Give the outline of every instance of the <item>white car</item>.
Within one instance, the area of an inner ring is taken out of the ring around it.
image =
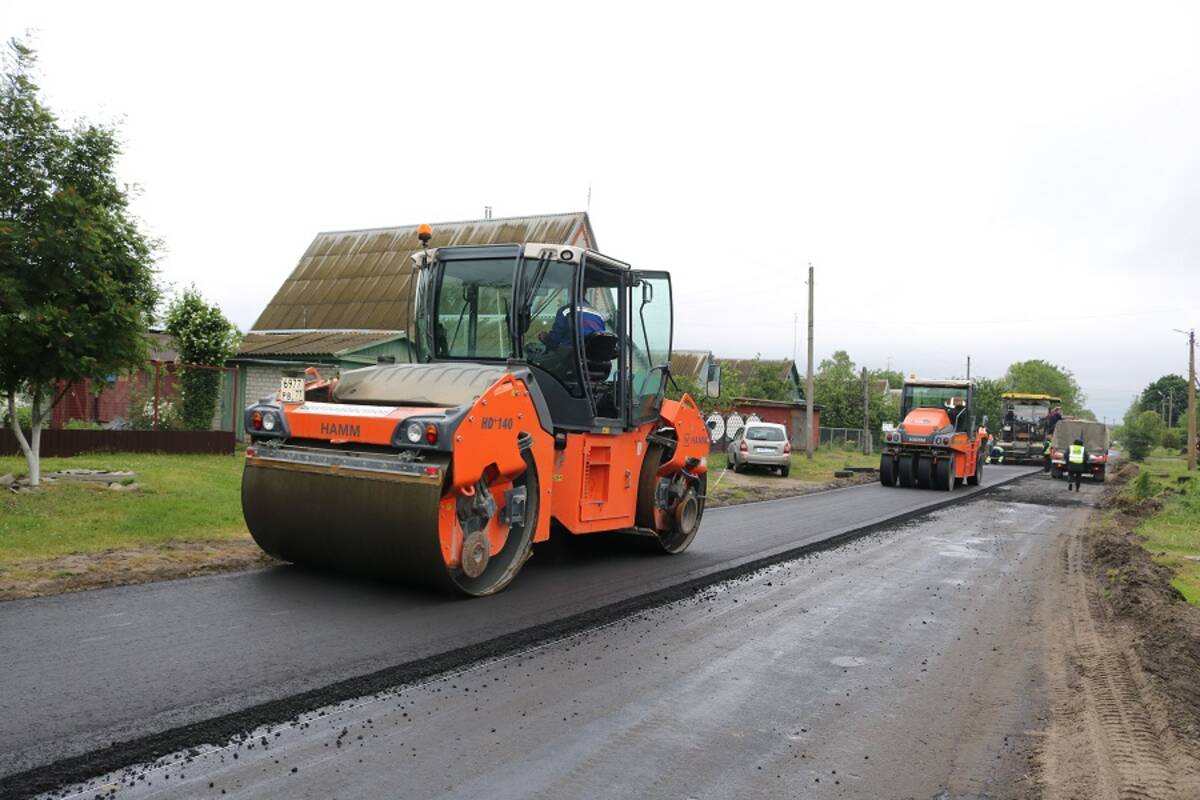
[[[756,422],[747,425],[740,429],[727,445],[726,453],[729,466],[737,473],[743,473],[748,466],[763,466],[777,469],[782,477],[787,477],[790,471],[791,449],[786,428],[780,424]]]

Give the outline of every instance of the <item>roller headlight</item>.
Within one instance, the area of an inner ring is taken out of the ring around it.
[[[416,444],[420,443],[425,434],[424,424],[415,421],[408,424],[405,429],[405,437],[409,443]]]
[[[276,429],[278,422],[276,415],[272,413],[268,412],[262,415],[262,429],[266,431],[273,431]]]

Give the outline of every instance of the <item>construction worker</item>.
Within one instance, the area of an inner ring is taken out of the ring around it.
[[[1057,424],[1062,418],[1062,413],[1061,406],[1055,406],[1050,412],[1043,422],[1045,436],[1048,440],[1052,435]]]
[[[1052,446],[1051,442],[1048,438],[1044,443],[1043,448],[1043,471],[1049,473],[1052,461]]]
[[[1067,478],[1067,489],[1071,490],[1073,483],[1075,491],[1079,491],[1082,476],[1087,464],[1087,452],[1082,438],[1077,438],[1069,448],[1067,462],[1068,473]]]

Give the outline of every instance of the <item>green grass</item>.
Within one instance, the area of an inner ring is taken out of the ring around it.
[[[1172,583],[1193,605],[1200,605],[1200,562],[1186,557],[1200,557],[1200,473],[1193,473],[1192,479],[1180,485],[1179,478],[1188,475],[1185,459],[1177,457],[1149,457],[1141,467],[1141,472],[1149,476],[1150,492],[1163,502],[1163,509],[1142,522],[1136,531],[1156,561],[1171,568],[1177,574]],[[1131,494],[1134,490],[1132,482],[1124,491]]]
[[[833,479],[833,472],[847,466],[862,467],[879,467],[879,455],[865,456],[860,452],[826,448],[822,448],[814,451],[814,459],[810,462],[803,451],[792,453],[789,477],[804,480],[821,481]],[[717,473],[727,468],[727,456],[722,452],[708,455],[708,469]]]
[[[0,564],[122,547],[148,545],[178,541],[206,541],[230,539],[245,535],[239,492],[243,460],[235,456],[169,455],[116,453],[43,460],[43,473],[69,468],[134,470],[141,492],[122,492],[60,481],[35,494],[0,493]],[[0,459],[0,474],[26,475],[24,459],[4,457]]]

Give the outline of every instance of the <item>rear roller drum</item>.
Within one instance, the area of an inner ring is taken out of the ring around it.
[[[693,482],[677,474],[671,481],[685,480],[687,486],[681,491],[672,491],[678,498],[669,509],[665,509],[666,526],[660,526],[655,510],[661,485],[666,479],[660,479],[656,473],[663,461],[665,451],[661,445],[653,444],[648,447],[644,458],[638,485],[637,526],[642,529],[655,531],[655,538],[663,552],[671,554],[682,553],[691,544],[699,528],[704,512],[707,481],[707,473],[699,474]]]

